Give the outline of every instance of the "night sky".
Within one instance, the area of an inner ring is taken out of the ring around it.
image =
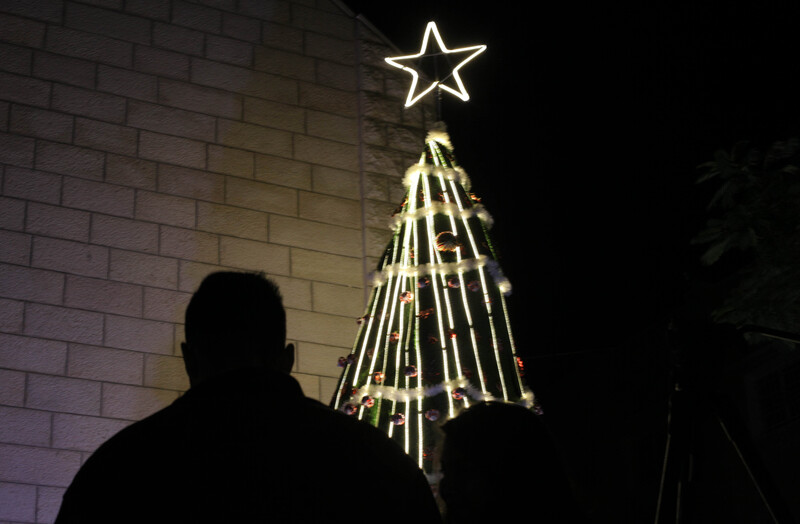
[[[684,301],[684,292],[697,268],[698,250],[688,244],[703,222],[710,188],[695,185],[698,164],[711,159],[714,151],[747,139],[759,145],[799,134],[800,82],[796,64],[798,10],[769,10],[752,2],[694,2],[689,6],[675,6],[660,2],[629,6],[624,2],[536,2],[525,12],[491,10],[492,3],[455,1],[393,3],[351,0],[346,4],[364,15],[406,54],[418,51],[426,22],[435,21],[448,48],[485,43],[489,49],[461,71],[472,100],[466,103],[444,93],[443,112],[458,160],[471,176],[474,189],[495,219],[494,233],[503,268],[514,287],[512,307],[523,352],[532,356],[612,346],[641,327],[665,322]]]

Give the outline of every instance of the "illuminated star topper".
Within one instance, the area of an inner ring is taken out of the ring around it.
[[[458,73],[462,67],[486,49],[487,45],[477,45],[450,50],[446,48],[439,33],[435,22],[428,22],[419,53],[411,55],[385,58],[386,62],[411,74],[413,79],[405,104],[405,108],[411,106],[435,88],[438,87],[458,97],[463,101],[469,100],[469,96]],[[457,55],[455,54],[466,55],[443,80],[435,80],[421,92],[415,95],[416,90],[420,75],[418,70],[403,64],[402,62],[414,61],[425,56],[446,55]],[[431,33],[432,33],[441,52],[435,53],[426,53]],[[450,77],[454,79],[457,89],[444,84]]]

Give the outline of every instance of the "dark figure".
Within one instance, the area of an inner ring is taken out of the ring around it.
[[[576,506],[568,480],[553,441],[539,416],[522,406],[498,402],[486,402],[472,406],[443,425],[444,437],[441,456],[442,478],[438,492],[445,504],[445,522],[450,524],[498,522],[565,523],[581,523],[586,521]]]
[[[293,345],[285,346],[285,313],[277,288],[262,275],[224,272],[208,276],[193,297],[186,311],[184,357],[191,388],[170,406],[130,426],[102,445],[86,462],[67,491],[56,523],[165,523],[352,522],[366,519],[381,522],[438,522],[440,518],[427,479],[415,463],[380,430],[304,397],[298,383],[288,374],[294,359]]]

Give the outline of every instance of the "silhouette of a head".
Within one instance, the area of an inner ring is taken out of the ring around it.
[[[439,492],[446,505],[446,522],[454,524],[472,522],[501,522],[520,520],[520,512],[535,518],[535,522],[580,522],[579,518],[572,521],[575,509],[569,484],[553,439],[539,416],[519,405],[499,402],[483,402],[473,405],[443,425],[444,438],[441,459],[443,477],[440,483]]]
[[[267,367],[288,372],[293,362],[293,346],[285,346],[286,328],[286,316],[279,289],[262,273],[228,272],[216,272],[207,276],[191,299],[185,313],[185,332],[186,342],[183,346],[184,357],[189,378],[193,384],[221,372],[244,367]]]

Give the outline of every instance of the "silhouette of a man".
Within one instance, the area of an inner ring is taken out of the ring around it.
[[[281,297],[275,285],[260,274],[221,272],[208,275],[191,299],[185,318],[186,341],[182,347],[191,387],[183,396],[166,408],[130,426],[107,441],[86,461],[65,494],[56,523],[181,522],[201,523],[302,522],[335,522],[369,520],[380,522],[439,522],[439,515],[430,489],[420,469],[398,446],[379,430],[305,397],[298,383],[288,374],[294,362],[294,347],[285,345],[286,323]]]

